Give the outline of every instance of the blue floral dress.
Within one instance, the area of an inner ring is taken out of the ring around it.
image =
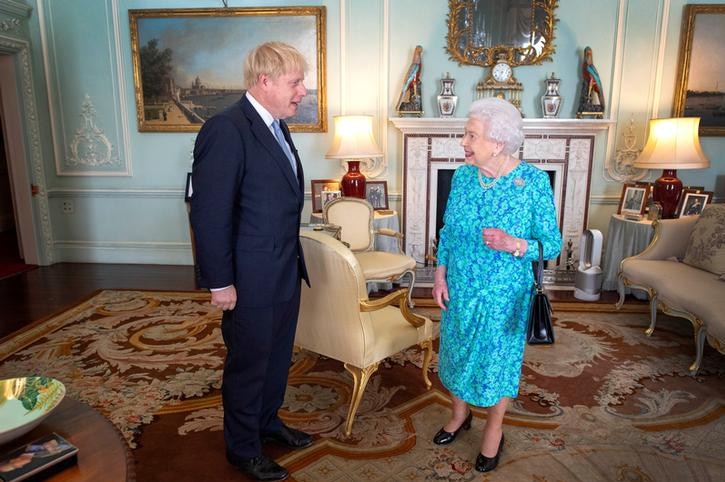
[[[479,184],[476,165],[462,165],[454,174],[438,245],[438,264],[445,266],[450,299],[446,311],[442,311],[439,362],[440,379],[453,395],[475,406],[492,407],[503,397],[515,398],[518,392],[525,341],[525,330],[533,282],[532,261],[538,259],[537,239],[542,242],[545,260],[557,257],[562,245],[562,239],[558,226],[552,192],[547,173],[525,162],[521,162],[511,172],[501,177],[492,188],[485,190]],[[483,243],[482,232],[483,227],[496,227],[529,243],[523,257],[517,258],[510,253],[491,250]],[[483,176],[485,182],[493,181]]]

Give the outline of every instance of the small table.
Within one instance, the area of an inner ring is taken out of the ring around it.
[[[654,232],[652,225],[652,221],[645,219],[639,221],[626,219],[623,215],[613,214],[610,220],[607,237],[606,248],[603,260],[603,279],[602,290],[609,291],[616,291],[618,283],[618,274],[621,261],[625,258],[641,253],[651,242]],[[635,296],[642,299],[647,299],[638,289]],[[630,288],[625,288],[625,294],[631,293]]]
[[[78,460],[77,464],[64,469],[43,480],[54,482],[126,482],[135,480],[135,470],[128,446],[115,426],[97,411],[86,404],[72,399],[66,396],[59,406],[38,426],[28,433],[0,447],[0,452],[4,453],[40,438],[52,432],[56,432],[78,448]]]
[[[373,224],[375,230],[386,228],[397,232],[401,231],[397,211],[392,210],[392,213],[382,214],[378,211],[374,211]],[[376,235],[374,244],[375,250],[399,253],[399,247],[397,239],[389,236]],[[323,214],[312,212],[310,218],[310,223],[323,223]]]

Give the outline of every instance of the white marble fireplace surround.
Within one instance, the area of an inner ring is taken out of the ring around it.
[[[437,175],[441,169],[456,169],[463,161],[463,150],[459,144],[466,118],[390,118],[391,122],[402,132],[404,193],[402,214],[405,237],[406,253],[414,257],[418,263],[424,263],[435,231]],[[558,218],[564,240],[572,239],[576,251],[580,235],[586,226],[589,201],[589,190],[596,134],[607,130],[613,122],[606,120],[580,119],[524,119],[525,142],[519,152],[520,158],[542,169],[554,172],[554,192]],[[562,260],[566,258],[562,249]]]

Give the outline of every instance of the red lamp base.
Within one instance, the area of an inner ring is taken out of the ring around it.
[[[342,195],[348,197],[355,197],[365,199],[365,192],[366,178],[359,170],[359,165],[360,161],[353,160],[348,161],[348,171],[342,178],[341,183]]]
[[[679,202],[683,186],[681,181],[676,176],[676,170],[672,169],[664,169],[661,177],[654,182],[653,193],[653,201],[658,202],[662,205],[662,218],[667,219],[675,218],[675,213]]]

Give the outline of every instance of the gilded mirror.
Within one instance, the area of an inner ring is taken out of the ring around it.
[[[462,64],[468,64],[486,67],[493,65],[500,56],[506,58],[511,66],[539,64],[544,60],[549,60],[554,51],[554,30],[556,19],[554,13],[559,0],[449,0],[447,49],[452,59]]]

